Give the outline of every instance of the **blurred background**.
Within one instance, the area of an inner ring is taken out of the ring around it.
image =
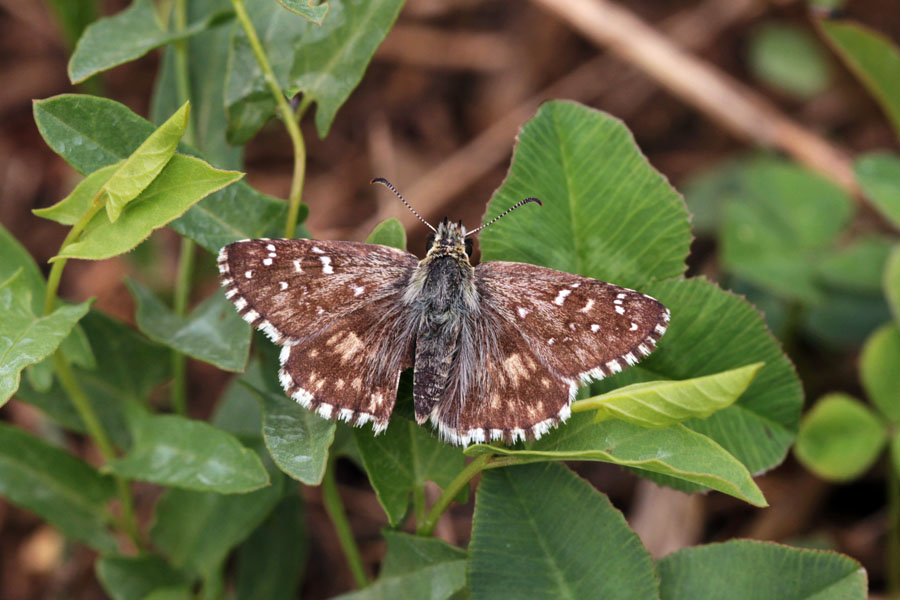
[[[900,149],[881,109],[817,33],[806,1],[742,0],[600,2],[468,0],[409,0],[356,91],[341,109],[326,140],[319,140],[309,118],[302,123],[309,158],[303,200],[311,208],[306,227],[318,239],[362,240],[380,220],[395,216],[407,227],[410,250],[421,255],[427,233],[390,193],[368,183],[373,176],[387,177],[427,220],[460,219],[471,228],[480,222],[490,196],[505,177],[517,130],[546,99],[567,97],[623,119],[650,161],[685,195],[696,226],[689,275],[702,274],[747,297],[760,308],[798,368],[809,403],[827,392],[841,391],[863,399],[857,368],[861,343],[891,316],[880,291],[880,277],[895,230],[862,200],[852,174],[853,158],[872,151]],[[884,588],[887,521],[884,458],[851,481],[836,485],[818,478],[790,456],[781,467],[757,479],[772,507],[760,510],[720,494],[690,496],[662,488],[611,465],[582,463],[575,466],[621,509],[655,557],[692,544],[745,537],[840,550],[864,564],[875,596]],[[68,92],[94,93],[117,100],[147,116],[160,55],[157,51],[75,88],[67,81],[66,66],[77,33],[61,25],[53,2],[0,0],[0,220],[43,267],[59,246],[66,230],[30,214],[63,198],[81,178],[43,143],[31,116],[31,100]],[[0,599],[104,597],[93,576],[91,551],[69,544],[38,518],[0,500]],[[74,261],[65,272],[60,295],[76,300],[97,297],[96,307],[131,324],[135,306],[122,281],[127,274],[171,294],[178,255],[178,237],[164,229],[127,256],[99,262]],[[315,489],[307,488],[313,548],[303,597],[325,597],[347,588],[348,573]],[[285,130],[274,120],[247,146],[245,171],[252,187],[281,198],[287,197],[293,158]],[[342,494],[366,562],[375,565],[385,550],[378,532],[387,522],[364,476],[348,464],[340,475]],[[900,3],[893,0],[852,0],[840,13],[900,42]],[[191,416],[208,417],[227,380],[227,374],[193,361],[190,366]],[[452,508],[438,535],[458,545],[468,542],[472,504]],[[23,403],[11,402],[0,410],[0,418],[30,430],[53,431],[38,411]],[[200,258],[197,298],[216,287],[211,255]],[[726,208],[756,198],[772,212],[741,217]],[[804,199],[834,198],[834,215],[804,209]],[[98,1],[99,14],[110,15],[127,6],[125,0]],[[152,504],[154,487],[138,484],[138,507]],[[800,240],[806,219],[817,224],[818,238]],[[72,439],[68,445],[91,460],[90,450]],[[775,255],[760,268],[760,252]]]

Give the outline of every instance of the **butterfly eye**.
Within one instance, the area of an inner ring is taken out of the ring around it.
[[[435,240],[435,236],[433,235],[429,235],[426,242],[426,251],[430,250],[434,244]]]
[[[468,257],[471,258],[473,250],[473,240],[469,238],[465,238],[465,251]]]

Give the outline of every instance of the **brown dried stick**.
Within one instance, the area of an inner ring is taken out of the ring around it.
[[[832,180],[846,190],[854,193],[858,191],[849,156],[842,150],[790,119],[759,94],[713,66],[687,53],[666,37],[623,8],[605,0],[533,0],[563,19],[594,42],[610,50],[647,73],[673,93],[700,110],[737,135],[762,146],[778,148],[793,156],[798,161]]]
[[[618,67],[621,63],[613,57],[601,55],[586,62],[555,82],[526,99],[433,169],[428,172],[404,192],[427,218],[438,218],[444,216],[447,203],[508,158],[511,144],[518,130],[525,121],[533,116],[541,102],[554,98],[562,97],[588,101],[611,89],[620,88],[631,75]],[[699,48],[709,43],[722,31],[732,25],[756,14],[762,8],[757,0],[707,0],[696,8],[678,14],[663,22],[662,29],[674,39],[688,47]],[[374,225],[390,217],[398,218],[406,229],[416,224],[415,217],[395,202],[381,204],[381,209],[359,230],[370,231]],[[635,82],[632,77],[632,88],[637,102],[642,101],[649,91],[642,79]]]

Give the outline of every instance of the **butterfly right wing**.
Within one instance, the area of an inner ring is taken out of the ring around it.
[[[273,342],[282,346],[279,378],[287,394],[308,408],[327,418],[339,418],[357,425],[373,420],[377,431],[386,427],[395,401],[399,372],[410,366],[414,324],[402,301],[403,293],[418,261],[411,253],[388,247],[369,244],[299,239],[280,240],[258,239],[232,243],[221,250],[218,261],[226,296],[236,307],[244,320],[267,334]]]

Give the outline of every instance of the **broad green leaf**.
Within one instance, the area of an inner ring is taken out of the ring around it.
[[[749,47],[749,65],[754,75],[768,85],[780,91],[800,99],[809,99],[824,91],[828,85],[831,75],[827,56],[819,41],[805,29],[784,21],[768,21],[753,31]]]
[[[263,437],[269,453],[280,469],[292,477],[308,485],[320,485],[327,464],[329,448],[334,440],[335,422],[319,417],[282,393],[265,391],[257,388],[250,388],[262,399],[263,413]]]
[[[399,524],[407,512],[410,494],[417,489],[421,489],[427,481],[433,481],[444,489],[465,466],[465,458],[460,450],[437,440],[424,428],[405,418],[392,418],[385,433],[375,436],[370,428],[354,429],[354,435],[360,455],[379,502],[387,515],[391,525]]]
[[[183,585],[157,589],[147,595],[143,600],[195,600],[196,596],[191,586]]]
[[[130,7],[111,17],[102,18],[87,27],[77,44],[68,66],[69,77],[72,83],[78,83],[95,74],[138,58],[153,49],[178,40],[187,38],[210,27],[220,24],[231,18],[232,14],[211,14],[201,21],[193,23],[181,32],[167,31],[161,23],[151,0],[135,0]]]
[[[193,126],[193,145],[202,153],[204,158],[218,168],[241,169],[243,148],[227,144],[225,137],[226,121],[223,99],[231,32],[231,27],[215,27],[199,33],[186,42],[189,97],[191,101],[191,118]],[[177,109],[180,104],[175,59],[175,46],[171,45],[165,49],[159,73],[155,82],[150,112],[153,123],[160,123]],[[210,14],[232,10],[231,0],[192,0],[186,4],[187,22],[197,21]]]
[[[888,324],[878,330],[869,338],[864,347],[860,359],[860,376],[869,399],[892,423],[900,423],[900,325]]]
[[[722,262],[726,269],[783,298],[809,303],[820,301],[821,293],[816,284],[816,265],[826,247],[832,243],[847,225],[852,214],[852,203],[848,194],[823,177],[797,166],[768,159],[748,161],[743,170],[742,190],[725,206],[723,224],[720,236]]]
[[[886,424],[868,408],[856,399],[841,393],[832,393],[821,398],[803,419],[794,449],[795,455],[804,466],[820,477],[835,481],[844,481],[856,478],[868,469],[881,454],[887,439]]]
[[[887,153],[873,153],[859,157],[854,164],[854,170],[858,181],[868,201],[879,211],[881,215],[897,228],[900,228],[900,157]]]
[[[676,425],[662,429],[649,429],[618,420],[594,423],[590,414],[576,414],[563,426],[529,445],[523,450],[478,444],[468,447],[464,453],[471,456],[487,453],[518,457],[530,461],[589,460],[607,462],[663,475],[718,490],[758,506],[767,506],[765,499],[744,465],[712,440],[681,425]]]
[[[21,270],[21,278],[31,292],[31,307],[35,315],[42,314],[44,306],[44,299],[46,292],[46,283],[40,270],[29,252],[0,224],[0,254],[3,258],[0,262],[0,282],[4,282],[17,272]],[[76,325],[70,334],[61,344],[61,348],[67,360],[77,365],[92,368],[96,363],[89,343],[80,325]],[[40,364],[47,370],[53,367],[46,361]]]
[[[571,407],[573,412],[586,412],[595,411],[595,421],[617,418],[645,427],[666,427],[691,418],[703,418],[732,404],[747,388],[763,363],[754,364],[712,375],[679,381],[658,381],[632,384],[598,396],[576,401]]]
[[[250,386],[261,389],[264,387],[260,361],[254,358],[249,363],[246,371],[243,375],[233,378],[221,395],[210,422],[217,427],[235,435],[247,446],[256,447],[256,443],[262,441],[262,409],[257,395],[249,389]]]
[[[305,102],[317,102],[315,121],[320,138],[327,134],[337,111],[360,81],[376,49],[391,28],[403,5],[403,0],[330,0],[328,17],[319,26],[299,15],[288,12],[272,0],[246,0],[246,7],[281,88],[288,98],[302,92]],[[248,141],[273,114],[276,106],[243,29],[236,29],[232,40],[231,56],[225,95],[225,104],[229,122],[228,133],[229,141],[238,144]]]
[[[201,575],[210,575],[220,566],[230,550],[247,538],[266,518],[281,498],[284,478],[274,471],[271,485],[250,493],[225,495],[212,492],[198,492],[176,489],[168,490],[156,504],[156,518],[150,530],[150,536],[156,547],[166,555],[173,566]]]
[[[364,589],[339,596],[340,600],[391,600],[428,598],[432,600],[441,600],[453,598],[465,589],[468,553],[441,540],[411,535],[386,529],[384,533],[388,548],[378,579]]]
[[[329,9],[329,2],[324,2],[321,4],[317,4],[317,0],[278,0],[281,5],[292,12],[300,15],[317,25],[321,25]]]
[[[802,325],[807,336],[816,343],[840,351],[845,351],[847,347],[860,347],[871,333],[891,318],[891,314],[882,294],[860,293],[844,289],[829,288],[821,304],[809,308],[803,316]]]
[[[378,224],[369,235],[366,239],[367,243],[384,245],[402,249],[406,249],[407,240],[405,231],[401,223],[395,218],[390,218]]]
[[[642,375],[641,381],[652,379],[684,379],[711,374],[757,362],[765,363],[748,388],[734,404],[705,418],[686,421],[684,425],[711,438],[746,465],[750,472],[755,474],[770,469],[783,459],[797,431],[802,404],[802,388],[792,365],[766,327],[761,315],[743,299],[724,291],[702,278],[654,283],[640,290],[660,300],[671,310],[672,320],[656,351],[641,364],[591,387],[594,393],[601,393],[634,381],[634,375]]]
[[[551,463],[486,470],[478,488],[473,524],[468,575],[471,599],[475,600],[499,598],[602,598],[606,600],[657,598],[658,585],[652,560],[621,514],[604,495],[563,466]]]
[[[743,180],[742,173],[746,156],[717,163],[690,176],[680,187],[691,216],[691,229],[695,235],[714,237],[721,227],[723,209],[730,201],[733,196],[740,194]]]
[[[27,366],[39,363],[54,353],[76,324],[88,311],[91,301],[58,308],[48,315],[39,317],[34,314],[32,306],[31,290],[21,270],[0,285],[0,406],[6,403],[19,387],[21,372]]]
[[[184,575],[169,565],[160,556],[147,554],[139,556],[125,556],[113,555],[101,557],[96,563],[95,568],[97,577],[107,594],[114,600],[143,600],[153,591],[183,584],[189,583]]]
[[[34,102],[34,117],[39,129],[47,144],[80,173],[87,174],[127,158],[154,129],[153,125],[121,104],[108,99],[79,95],[68,94]],[[241,180],[234,184],[211,194],[193,206],[182,216],[171,223],[171,228],[195,241],[214,254],[227,243],[241,239],[264,237],[276,237],[283,231],[287,210],[287,203],[258,192]],[[182,152],[188,152],[188,148],[182,144],[179,148]],[[201,122],[196,129],[201,132],[204,126]],[[216,166],[232,167],[234,164],[220,164]]]
[[[73,456],[5,423],[0,423],[0,495],[10,502],[33,512],[56,527],[67,536],[85,543],[99,551],[108,552],[116,550],[116,541],[107,528],[110,518],[105,507],[114,495],[114,486],[111,478],[100,475],[95,469]]]
[[[896,134],[900,137],[900,49],[881,33],[857,23],[836,21],[819,21],[821,30],[827,40],[872,95],[879,103],[892,124]]]
[[[900,245],[896,245],[890,255],[885,268],[884,279],[884,292],[893,315],[896,324],[900,325]]]
[[[125,162],[123,160],[93,172],[80,182],[76,186],[70,194],[52,206],[31,211],[37,216],[51,220],[61,224],[70,226],[76,224],[89,209],[95,197],[101,194],[103,187]]]
[[[158,228],[181,216],[192,206],[211,193],[229,185],[242,177],[243,173],[214,169],[200,159],[176,154],[155,180],[134,200],[127,205],[116,223],[111,223],[106,213],[101,211],[94,216],[77,242],[67,245],[56,258],[78,258],[96,260],[108,258],[131,250]]]
[[[161,125],[126,159],[120,165],[102,188],[107,197],[105,207],[109,221],[114,223],[119,217],[124,207],[139,196],[162,171],[174,155],[179,142],[187,127],[190,111],[190,102],[185,102],[166,122]]]
[[[105,349],[97,357],[96,369],[75,368],[75,373],[104,429],[114,443],[121,448],[128,448],[131,444],[129,422],[147,412],[146,401],[150,391],[170,374],[170,352],[163,347],[151,343],[132,329],[98,311],[90,311],[80,323],[93,347]],[[81,433],[86,433],[84,424],[68,396],[58,382],[45,392],[34,390],[24,382],[16,397],[40,409],[62,426]]]
[[[683,273],[691,239],[687,210],[680,196],[640,153],[631,134],[621,122],[607,114],[573,102],[556,101],[545,103],[520,131],[509,173],[491,200],[485,218],[485,223],[525,197],[538,197],[544,206],[527,205],[484,230],[479,237],[484,260],[520,261],[584,275],[630,287],[638,287],[650,280],[677,276]]]
[[[151,339],[192,357],[214,365],[223,370],[235,372],[243,371],[247,363],[250,346],[250,327],[233,308],[223,294],[217,291],[192,310],[188,316],[177,316],[147,288],[134,281],[126,281],[137,305],[136,318],[138,328]]]
[[[857,561],[835,552],[793,548],[776,543],[747,540],[734,540],[727,542],[687,548],[670,554],[657,563],[660,580],[660,597],[664,600],[690,600],[713,597],[717,600],[770,600],[776,598],[799,600],[864,600],[867,596],[867,573]]]
[[[239,549],[237,557],[237,582],[235,599],[240,600],[292,600],[296,597],[306,564],[309,550],[305,509],[302,500],[294,493],[282,499],[269,516],[253,533]]]
[[[891,247],[891,239],[884,236],[864,235],[827,256],[818,264],[819,278],[827,286],[864,294],[880,295],[884,270]]]
[[[221,494],[244,493],[269,485],[269,478],[257,454],[244,446],[233,436],[205,422],[172,415],[158,415],[144,417],[136,425],[134,432],[134,444],[126,455],[107,463],[104,468],[125,478],[145,481],[197,491],[213,491]]]

